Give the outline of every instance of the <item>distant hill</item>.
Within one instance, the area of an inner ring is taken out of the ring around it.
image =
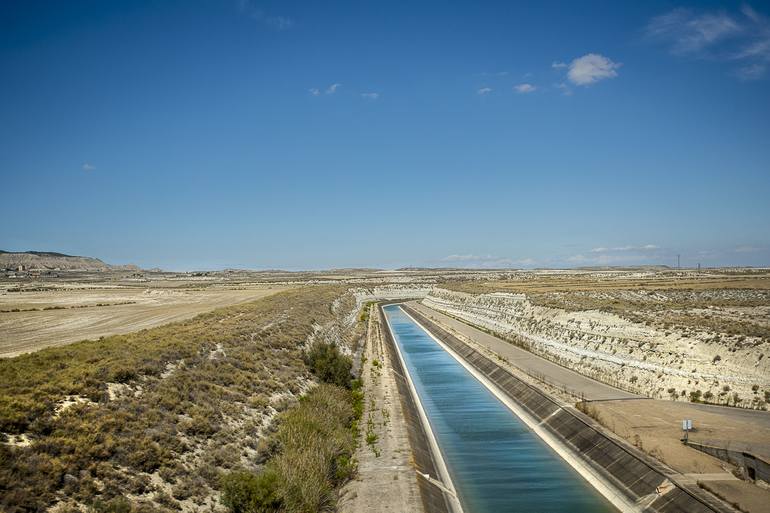
[[[64,270],[100,271],[121,270],[139,270],[139,266],[131,265],[114,266],[107,264],[101,260],[93,257],[76,256],[55,252],[28,251],[24,252],[12,252],[0,250],[0,269],[17,269],[20,265],[26,270],[51,270],[55,269]]]

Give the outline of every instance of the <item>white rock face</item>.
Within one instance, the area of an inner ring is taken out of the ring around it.
[[[659,398],[670,398],[669,389],[673,388],[680,399],[682,390],[686,395],[697,390],[713,394],[712,402],[724,402],[736,392],[741,400],[739,404],[746,407],[761,407],[764,401],[764,390],[770,390],[770,344],[757,338],[752,344],[731,347],[701,335],[690,335],[676,328],[669,328],[664,332],[654,327],[630,321],[614,314],[600,311],[571,311],[533,305],[524,294],[498,293],[475,295],[435,288],[422,301],[425,305],[490,331],[502,337],[521,344],[534,352],[584,374],[628,390]]]

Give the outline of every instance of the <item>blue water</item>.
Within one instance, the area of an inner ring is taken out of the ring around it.
[[[402,311],[397,304],[384,307],[407,366],[429,420],[466,513],[493,513],[514,512],[529,513],[584,512],[599,513],[617,511],[562,460],[485,387]]]

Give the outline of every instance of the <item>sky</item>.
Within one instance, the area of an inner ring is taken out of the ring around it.
[[[239,268],[317,269],[351,267],[560,267],[655,264],[690,266],[770,266],[770,2],[513,2],[259,1],[255,0],[79,1],[5,0],[0,11],[0,249],[55,251],[172,270]]]

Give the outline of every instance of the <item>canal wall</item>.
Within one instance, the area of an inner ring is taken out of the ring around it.
[[[664,513],[706,513],[735,511],[697,487],[679,483],[673,472],[655,460],[620,440],[605,433],[592,419],[573,409],[564,407],[536,388],[523,381],[430,320],[406,305],[402,305],[403,309],[490,388],[494,387],[500,392],[499,397],[552,448],[585,478],[622,511],[638,511]]]
[[[720,447],[694,442],[686,442],[689,446],[722,460],[733,464],[742,469],[746,477],[754,481],[760,480],[770,484],[770,464],[759,456],[749,452]]]
[[[463,513],[456,498],[446,487],[451,486],[451,482],[444,482],[447,478],[442,476],[443,461],[440,452],[432,441],[432,434],[419,404],[418,399],[409,378],[382,307],[394,301],[379,303],[377,310],[384,340],[397,387],[407,428],[415,469],[418,473],[418,484],[425,513]]]

